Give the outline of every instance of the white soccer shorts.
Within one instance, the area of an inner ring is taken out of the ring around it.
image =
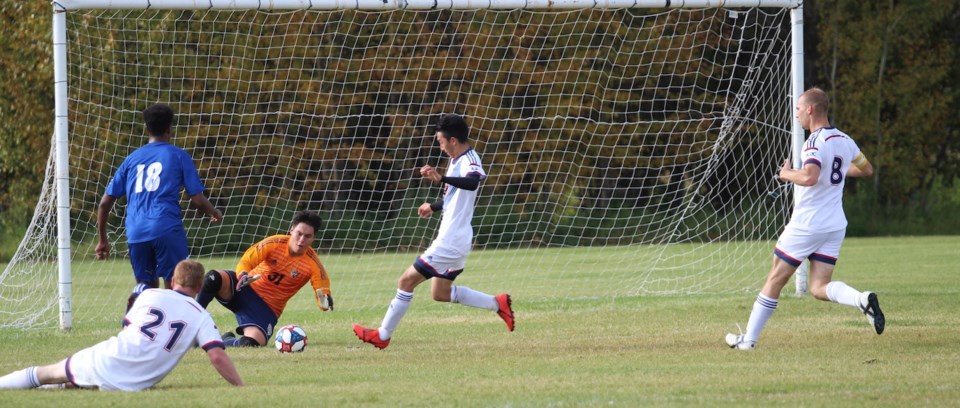
[[[806,232],[787,227],[778,239],[774,254],[795,267],[808,258],[812,261],[816,261],[834,265],[836,264],[845,234],[845,229],[828,232]]]

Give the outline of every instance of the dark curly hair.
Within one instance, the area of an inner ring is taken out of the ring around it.
[[[305,223],[310,226],[314,228],[315,231],[319,231],[322,223],[321,217],[313,212],[304,210],[305,211],[300,211],[295,214],[292,221],[291,228],[301,223]]]

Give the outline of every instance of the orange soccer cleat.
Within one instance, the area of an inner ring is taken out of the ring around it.
[[[353,325],[353,330],[357,337],[364,342],[371,344],[381,350],[386,348],[390,344],[390,339],[382,340],[380,338],[378,329],[371,329],[358,325]]]
[[[505,322],[507,326],[509,331],[514,331],[515,324],[514,319],[514,314],[511,307],[512,301],[510,295],[504,293],[496,296],[495,298],[499,306],[497,313]]]

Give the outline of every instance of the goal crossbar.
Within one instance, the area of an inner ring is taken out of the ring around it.
[[[200,9],[219,10],[368,10],[405,10],[456,9],[534,9],[553,10],[572,9],[659,8],[742,8],[759,7],[782,8],[796,8],[802,5],[802,0],[205,0],[59,0],[53,2],[54,6],[62,10],[97,9],[156,9],[179,10]]]

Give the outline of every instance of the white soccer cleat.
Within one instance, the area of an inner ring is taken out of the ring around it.
[[[726,344],[731,348],[741,350],[753,350],[755,347],[755,343],[746,341],[741,333],[740,335],[728,333],[725,338]]]
[[[885,318],[883,313],[880,308],[877,296],[874,292],[864,291],[866,292],[861,293],[859,301],[860,308],[878,335],[883,333],[885,326]]]

